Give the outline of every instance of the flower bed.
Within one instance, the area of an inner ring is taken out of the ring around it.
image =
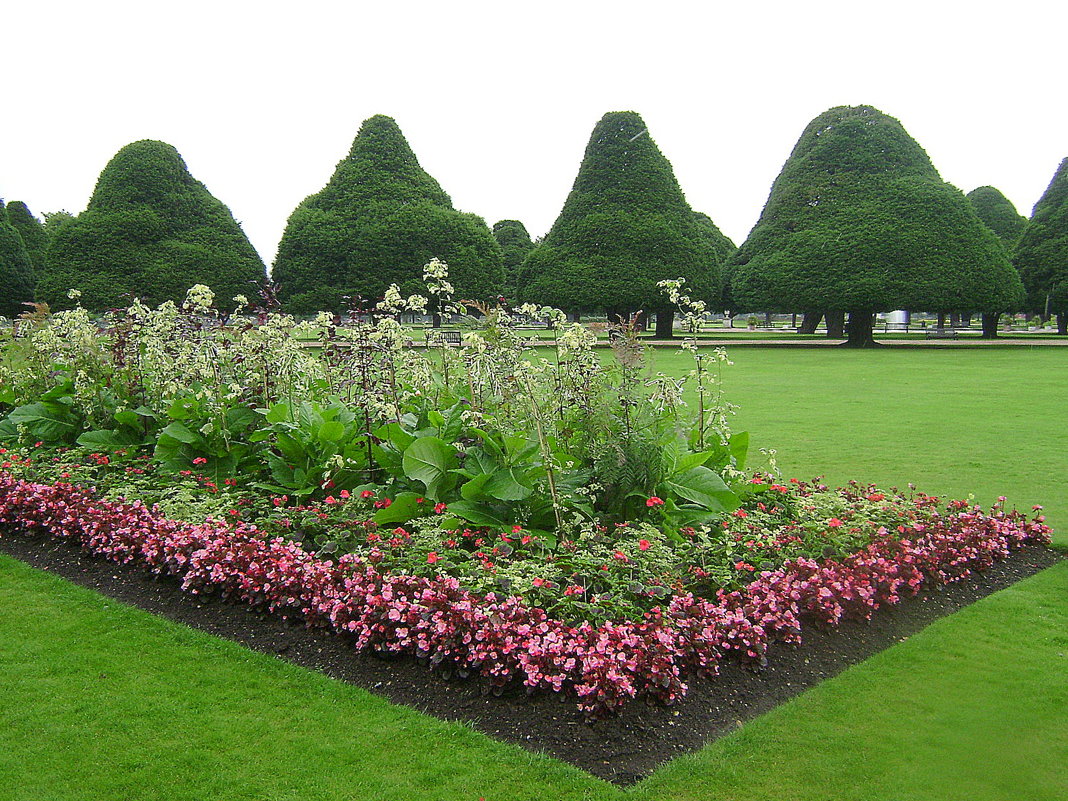
[[[434,665],[449,665],[463,673],[478,673],[497,688],[516,680],[530,689],[573,693],[580,707],[591,716],[605,714],[642,695],[669,703],[684,694],[691,674],[714,674],[725,657],[761,665],[770,640],[800,643],[803,625],[836,625],[843,617],[867,618],[880,607],[928,585],[953,583],[1027,545],[1049,543],[1050,532],[1040,515],[1030,519],[999,504],[988,513],[959,500],[940,513],[926,495],[917,500],[925,515],[896,531],[880,528],[869,544],[850,556],[820,561],[805,557],[789,560],[777,569],[760,571],[746,587],[705,598],[679,592],[634,620],[571,624],[515,596],[466,591],[457,578],[382,573],[368,561],[351,553],[334,560],[317,557],[290,540],[267,538],[253,524],[207,521],[198,525],[172,520],[138,502],[105,499],[67,483],[39,484],[0,471],[0,522],[11,532],[41,533],[80,544],[83,549],[117,562],[138,564],[160,574],[175,576],[190,593],[212,592],[351,636],[357,648],[411,654]]]

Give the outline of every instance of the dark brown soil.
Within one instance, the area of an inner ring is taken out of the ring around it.
[[[440,718],[467,721],[489,736],[550,754],[620,786],[633,783],[674,757],[696,749],[823,680],[917,632],[931,622],[1056,563],[1062,557],[1042,547],[1029,547],[983,574],[945,588],[929,590],[894,607],[883,607],[869,623],[846,622],[837,630],[806,629],[802,647],[771,646],[767,667],[758,674],[727,663],[716,679],[691,678],[688,696],[671,708],[637,701],[615,717],[588,725],[570,698],[553,694],[528,695],[520,688],[506,690],[499,698],[486,694],[479,680],[447,680],[409,657],[382,658],[356,652],[344,638],[254,611],[246,607],[181,592],[175,579],[155,577],[142,569],[120,566],[88,555],[70,544],[38,537],[15,535],[0,538],[0,551],[123,602],[342,680]]]

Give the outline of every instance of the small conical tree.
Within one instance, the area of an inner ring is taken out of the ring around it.
[[[897,120],[867,106],[832,108],[809,123],[772,187],[769,199],[754,229],[733,258],[732,294],[739,307],[762,310],[848,312],[848,345],[873,346],[872,328],[874,312],[901,309],[1001,311],[1019,302],[1023,288],[996,235],[980,221],[961,191],[943,182],[928,157]]]
[[[504,294],[509,299],[517,298],[517,279],[520,266],[527,256],[533,250],[534,245],[528,232],[522,222],[515,220],[502,220],[495,223],[492,228],[492,232],[501,249],[504,272]]]
[[[1031,217],[1018,243],[1014,257],[1014,262],[1020,273],[1028,292],[1028,305],[1032,310],[1045,314],[1056,314],[1058,318],[1058,333],[1068,335],[1068,157],[1060,164],[1045,192],[1036,204]]]
[[[1027,223],[1026,218],[1019,214],[1011,202],[998,190],[991,186],[982,186],[971,191],[967,197],[980,220],[997,235],[1009,254],[1011,255]],[[996,338],[998,320],[1002,311],[1011,311],[1005,310],[982,312],[982,338]]]
[[[102,171],[86,211],[61,225],[47,247],[46,270],[38,288],[39,298],[59,307],[69,303],[66,296],[69,289],[81,290],[81,304],[96,311],[128,305],[130,297],[139,297],[152,306],[167,301],[181,302],[192,284],[207,284],[215,291],[220,308],[232,307],[235,294],[249,295],[265,277],[265,266],[229,210],[192,176],[174,146],[154,140],[142,140],[123,147]]]
[[[341,309],[347,297],[380,298],[393,282],[406,294],[425,291],[421,268],[435,256],[448,264],[456,299],[484,300],[496,298],[504,287],[500,247],[482,218],[455,210],[448,195],[422,168],[393,118],[379,115],[364,121],[346,158],[341,161],[324,189],[304,200],[290,216],[271,275],[279,285],[279,296],[289,310],[298,313]]]
[[[519,282],[524,299],[572,310],[606,310],[611,317],[626,317],[638,310],[671,312],[671,306],[656,285],[659,280],[685,277],[691,296],[717,305],[720,299],[720,275],[715,254],[684,197],[670,165],[652,139],[641,117],[635,112],[609,112],[596,124],[572,189],[557,220],[540,245],[531,252],[521,268]]]
[[[722,291],[721,296],[722,308],[731,309],[733,305],[731,300],[730,285],[731,278],[729,267],[729,261],[737,249],[737,245],[719,229],[709,215],[701,212],[694,212],[694,216],[702,233],[712,249],[717,262],[720,266]],[[660,318],[658,314],[658,327]]]
[[[4,203],[0,200],[0,316],[14,318],[28,309],[24,304],[34,300],[34,278],[31,260],[19,232],[10,222]]]
[[[7,204],[8,219],[11,224],[19,232],[31,262],[35,275],[39,280],[44,271],[44,260],[48,237],[43,224],[31,213],[26,204],[20,201],[13,201]]]

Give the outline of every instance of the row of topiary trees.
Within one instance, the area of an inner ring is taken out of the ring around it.
[[[490,230],[478,216],[457,211],[439,184],[423,170],[396,123],[384,115],[368,118],[324,189],[301,202],[290,217],[272,271],[281,301],[295,314],[338,309],[360,298],[373,301],[393,282],[406,294],[420,290],[421,266],[435,256],[448,262],[457,297],[487,300],[499,295],[625,318],[639,310],[656,314],[658,335],[671,335],[671,312],[655,285],[660,279],[684,277],[691,295],[724,309],[806,312],[806,319],[848,320],[849,343],[871,345],[873,313],[897,308],[984,313],[984,332],[995,333],[997,314],[1022,308],[1058,314],[1063,333],[1068,308],[1068,159],[1060,167],[1029,224],[995,188],[982,186],[967,197],[941,179],[928,157],[898,121],[868,106],[833,108],[810,122],[782,169],[755,229],[738,249],[707,216],[691,210],[668,163],[636,112],[607,113],[594,129],[572,191],[553,227],[536,246],[520,221],[502,220]],[[191,283],[210,283],[222,300],[247,293],[266,277],[264,265],[227,208],[192,177],[174,147],[146,139],[123,148],[103,170],[86,212],[68,220],[57,214],[43,227],[20,202],[0,212],[0,277],[6,288],[0,313],[10,316],[34,296],[61,308],[70,287],[82,291],[81,302],[94,311],[122,305],[135,295],[151,303],[180,299]]]

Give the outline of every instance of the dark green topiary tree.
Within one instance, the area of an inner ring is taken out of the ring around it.
[[[171,300],[180,303],[189,287],[200,282],[213,288],[220,308],[233,307],[232,298],[238,294],[250,295],[257,283],[265,279],[265,266],[227,207],[191,176],[176,148],[161,141],[143,140],[128,145],[116,154],[101,173],[86,211],[58,227],[47,248],[46,271],[37,290],[40,298],[56,306],[70,305],[65,293],[71,288],[82,291],[81,303],[95,311],[126,305],[133,295],[152,305]]]
[[[873,346],[872,325],[874,312],[901,309],[1001,311],[1014,307],[1022,299],[1022,285],[995,233],[982,224],[961,191],[942,181],[928,157],[897,120],[867,106],[832,108],[809,123],[772,187],[769,199],[754,229],[733,258],[732,294],[739,307],[763,310],[849,312],[847,345]]]
[[[347,157],[340,162],[325,189],[305,199],[290,216],[271,275],[279,283],[279,295],[289,310],[298,313],[341,309],[347,295],[372,300],[382,296],[390,283],[397,283],[404,294],[425,293],[421,269],[433,256],[447,262],[457,299],[489,300],[498,296],[503,288],[502,251],[482,218],[454,210],[448,195],[422,168],[394,120],[381,114],[364,121]]]
[[[509,300],[518,297],[517,277],[520,266],[530,252],[534,249],[534,245],[528,232],[522,222],[514,220],[501,220],[493,225],[492,232],[501,248],[504,272],[504,294]]]
[[[1026,218],[1018,214],[1012,203],[996,188],[989,186],[982,186],[971,191],[967,197],[980,220],[998,236],[1007,252],[1011,255],[1027,223]],[[982,317],[983,338],[996,338],[1000,312],[983,312]]]
[[[670,321],[672,309],[655,284],[662,279],[685,277],[691,296],[718,305],[722,293],[716,253],[687,203],[667,159],[661,154],[638,113],[628,111],[607,113],[595,127],[572,190],[551,230],[521,266],[519,282],[524,299],[572,310],[608,310],[610,317],[626,317],[634,311],[663,312],[663,320]],[[658,334],[664,334],[664,325],[658,325]]]
[[[31,260],[19,232],[9,221],[8,213],[3,201],[0,201],[0,315],[13,319],[28,308],[23,304],[34,301],[34,277]]]
[[[35,277],[39,280],[44,271],[44,260],[48,237],[43,224],[31,213],[26,204],[20,201],[13,201],[7,204],[8,219],[12,226],[19,232],[35,273]]]
[[[1033,310],[1045,314],[1056,314],[1058,318],[1058,333],[1068,335],[1068,157],[1061,162],[1048,187],[1035,206],[1031,217],[1018,243],[1014,257],[1014,262],[1020,273],[1028,293],[1027,305]]]

